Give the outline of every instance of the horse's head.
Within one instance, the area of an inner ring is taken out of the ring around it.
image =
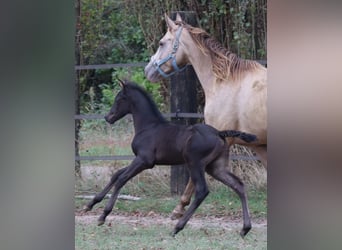
[[[108,123],[112,124],[126,115],[126,114],[131,113],[131,102],[127,93],[128,90],[127,83],[123,81],[119,80],[120,85],[122,89],[119,92],[116,96],[113,104],[110,110],[106,116],[105,114],[105,119]]]
[[[148,80],[155,82],[159,81],[163,77],[168,77],[179,71],[183,70],[186,66],[188,62],[185,52],[184,45],[182,41],[184,31],[181,18],[177,12],[176,22],[173,22],[165,13],[165,18],[167,26],[167,32],[159,42],[159,47],[157,51],[151,58],[149,63],[145,68],[145,74]]]

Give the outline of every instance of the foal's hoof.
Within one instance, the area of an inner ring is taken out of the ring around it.
[[[176,235],[175,232],[171,232],[171,235],[174,239]]]
[[[90,208],[86,205],[83,207],[83,211],[86,212],[90,211],[92,209]]]
[[[174,239],[176,235],[179,231],[180,230],[174,229],[171,234],[171,235]]]
[[[244,228],[240,231],[240,235],[243,239],[251,229],[251,226]]]
[[[99,219],[97,225],[98,226],[100,226],[104,224],[105,222],[105,220],[103,220]]]

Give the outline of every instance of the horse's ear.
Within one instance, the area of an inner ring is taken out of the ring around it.
[[[168,27],[168,30],[169,28],[172,32],[172,30],[176,30],[177,29],[177,25],[170,19],[166,13],[165,14],[165,20]]]
[[[178,21],[182,22],[183,21],[179,13],[177,11],[176,17],[176,21]]]

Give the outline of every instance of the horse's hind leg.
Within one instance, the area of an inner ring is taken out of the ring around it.
[[[112,176],[110,181],[100,193],[96,194],[94,198],[86,205],[82,209],[86,212],[92,210],[93,206],[98,203],[102,201],[106,194],[108,193],[115,183],[119,175],[124,172],[127,168],[128,167],[126,167],[119,170]]]
[[[190,206],[184,214],[179,220],[175,227],[173,232],[173,236],[175,236],[178,232],[182,230],[191,217],[195,211],[205,198],[208,194],[209,192],[205,179],[204,172],[204,168],[203,164],[198,163],[196,164],[189,164],[190,176],[194,185],[195,189],[195,196]]]
[[[267,145],[252,145],[248,147],[251,148],[257,155],[258,156],[259,156],[261,162],[266,169],[267,169]]]
[[[207,173],[224,184],[228,186],[234,190],[238,195],[240,199],[242,204],[243,216],[243,227],[241,231],[240,232],[241,237],[243,237],[249,232],[251,228],[251,224],[248,206],[247,197],[244,186],[243,182],[236,176],[229,171],[223,164],[224,160],[218,159],[206,169]]]
[[[181,197],[180,202],[175,208],[172,212],[171,217],[172,220],[178,219],[178,218],[182,217],[185,212],[185,207],[190,204],[192,194],[194,193],[195,187],[190,177],[189,180],[185,189]]]

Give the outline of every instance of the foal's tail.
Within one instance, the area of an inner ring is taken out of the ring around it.
[[[219,131],[219,136],[223,139],[225,139],[227,137],[237,137],[243,140],[248,143],[252,142],[257,141],[257,137],[255,135],[234,130],[227,130],[223,131]]]

